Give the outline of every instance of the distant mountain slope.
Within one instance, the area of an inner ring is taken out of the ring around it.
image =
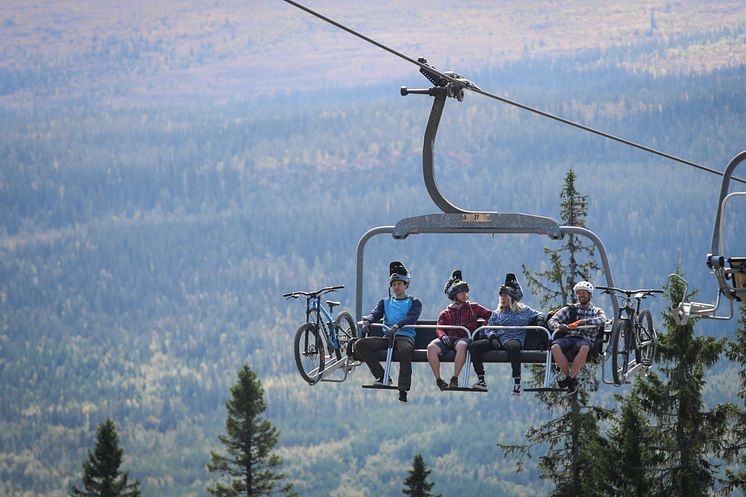
[[[28,105],[38,97],[48,104],[69,98],[86,101],[153,102],[167,99],[224,101],[326,87],[348,87],[412,74],[408,64],[279,0],[243,2],[227,1],[207,5],[200,2],[26,2],[11,0],[0,6],[0,104],[11,106]],[[462,72],[529,58],[559,57],[589,49],[601,50],[648,43],[671,43],[678,39],[689,40],[683,45],[622,62],[628,69],[656,72],[701,72],[736,66],[746,61],[746,39],[741,30],[746,24],[746,4],[736,0],[701,2],[695,0],[597,3],[589,0],[566,2],[435,2],[419,0],[383,3],[358,1],[308,1],[309,6],[410,56],[425,56],[437,66]]]

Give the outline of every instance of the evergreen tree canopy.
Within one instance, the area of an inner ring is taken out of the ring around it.
[[[119,440],[115,425],[112,419],[108,419],[98,426],[96,443],[93,451],[88,453],[88,458],[83,464],[83,490],[73,486],[72,497],[140,497],[139,482],[128,483],[128,474],[119,471],[123,456],[123,450],[119,445]]]
[[[414,458],[413,462],[413,466],[404,482],[405,486],[403,490],[403,494],[413,497],[441,497],[440,494],[434,495],[430,493],[435,483],[427,481],[427,477],[432,471],[427,469],[421,454],[417,454]]]
[[[263,389],[260,381],[247,363],[238,374],[238,381],[231,389],[231,398],[226,403],[228,414],[226,422],[226,434],[218,437],[225,448],[227,455],[211,452],[211,463],[207,465],[210,472],[217,472],[226,477],[225,481],[219,481],[207,490],[212,494],[219,497],[256,497],[269,495],[276,491],[275,485],[284,478],[284,474],[275,472],[281,463],[280,456],[270,453],[277,443],[279,435],[278,430],[267,420],[260,417],[266,408],[263,396]],[[291,483],[277,489],[282,493],[291,495]]]

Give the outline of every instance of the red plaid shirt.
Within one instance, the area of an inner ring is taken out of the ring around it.
[[[468,302],[459,307],[455,304],[450,305],[439,314],[437,325],[453,325],[462,326],[472,332],[478,328],[477,318],[482,318],[486,320],[492,315],[492,311],[475,302]],[[438,337],[445,335],[454,338],[468,338],[467,333],[461,329],[442,329],[438,328],[437,333]]]

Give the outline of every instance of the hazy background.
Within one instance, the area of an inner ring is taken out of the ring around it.
[[[0,494],[63,496],[80,480],[82,462],[94,442],[96,425],[111,416],[118,426],[130,476],[141,480],[144,496],[206,495],[208,457],[224,427],[227,393],[243,363],[248,362],[264,382],[270,420],[281,430],[280,447],[286,474],[303,496],[370,496],[398,494],[415,453],[422,452],[440,494],[473,496],[544,494],[548,489],[531,467],[519,474],[494,444],[521,442],[527,428],[550,417],[530,395],[512,399],[507,365],[488,365],[489,395],[439,394],[427,366],[417,364],[409,406],[399,406],[394,394],[361,390],[369,375],[360,368],[344,383],[307,386],[294,369],[291,338],[303,317],[301,303],[282,301],[282,292],[338,283],[348,287],[337,295],[348,310],[353,310],[355,249],[367,229],[436,210],[421,179],[421,140],[432,100],[424,96],[399,97],[399,86],[427,87],[416,68],[281,1],[218,2],[4,2],[0,7],[0,381]],[[346,2],[318,1],[307,5],[412,57],[425,56],[437,68],[461,72],[484,89],[718,169],[744,147],[743,132],[746,113],[746,5],[742,2]],[[709,249],[720,178],[546,120],[472,93],[462,102],[448,101],[436,144],[436,175],[447,198],[465,209],[559,216],[559,190],[569,167],[577,171],[579,191],[590,196],[588,227],[603,239],[618,286],[661,286],[678,263],[702,301],[714,301],[716,287],[703,262]],[[447,303],[441,289],[452,268],[461,267],[476,300],[493,308],[505,272],[544,265],[543,249],[559,245],[543,237],[422,235],[399,241],[377,236],[366,249],[365,311],[386,291],[388,261],[402,259],[413,273],[412,293],[424,301],[423,317],[434,318]],[[707,375],[707,404],[736,400],[735,372],[724,361]],[[743,201],[726,214],[726,249],[735,253],[746,245]],[[699,333],[732,336],[734,322],[699,324]],[[622,389],[604,386],[591,401],[611,408]],[[658,325],[665,301],[651,302]]]

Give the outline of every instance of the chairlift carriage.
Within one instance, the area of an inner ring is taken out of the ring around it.
[[[746,202],[746,191],[740,191],[729,193],[733,173],[737,166],[746,159],[746,151],[742,151],[729,162],[724,171],[715,215],[710,252],[706,258],[706,265],[715,276],[718,286],[715,304],[695,302],[682,302],[674,309],[673,316],[678,324],[685,324],[690,316],[716,320],[730,320],[734,314],[734,301],[743,302],[746,295],[746,255],[730,255],[724,241],[725,215],[727,205],[735,198]],[[729,301],[729,312],[725,315],[717,315],[721,302],[721,295]],[[684,279],[685,284],[684,295],[685,299],[688,285]],[[735,221],[743,227],[743,220]],[[745,247],[738,247],[742,254]]]
[[[355,291],[355,326],[349,313],[342,313],[332,322],[330,311],[339,303],[328,301],[329,313],[320,304],[321,295],[342,287],[329,287],[313,292],[291,292],[283,295],[288,298],[307,297],[306,323],[298,329],[295,339],[295,359],[302,377],[311,385],[326,381],[342,382],[360,364],[342,348],[362,331],[365,248],[372,237],[389,234],[395,240],[406,240],[410,235],[429,234],[543,235],[554,241],[571,235],[587,238],[596,248],[607,285],[597,287],[607,294],[613,309],[612,319],[597,333],[603,345],[596,362],[601,362],[601,381],[605,384],[620,386],[626,384],[632,374],[646,374],[653,364],[657,339],[650,312],[640,308],[641,300],[661,291],[653,289],[627,290],[616,288],[604,243],[595,233],[585,227],[562,225],[553,218],[530,214],[464,210],[446,199],[438,188],[434,173],[434,144],[447,97],[462,101],[466,89],[624,144],[712,173],[721,174],[717,171],[486,92],[464,77],[454,72],[441,72],[429,65],[424,58],[414,60],[350,29],[292,0],[284,1],[418,66],[421,72],[434,86],[423,89],[401,88],[400,95],[427,95],[434,98],[425,132],[423,147],[423,175],[427,191],[440,212],[401,219],[393,225],[373,227],[363,234],[357,245]],[[731,175],[733,171],[746,157],[746,150],[735,157],[725,170],[716,216],[711,252],[706,261],[716,276],[720,290],[716,304],[682,303],[674,310],[675,320],[683,323],[690,315],[715,319],[730,319],[733,314],[733,300],[741,301],[746,294],[746,257],[724,255],[723,232],[725,206],[735,197],[746,196],[746,192],[727,193],[730,181],[746,182]],[[550,346],[556,335],[543,326],[519,326],[527,331],[526,344],[520,353],[521,363],[544,364],[543,385],[523,391],[552,391],[552,358]],[[483,324],[472,333],[464,327],[436,325],[435,321],[422,320],[408,327],[416,330],[412,362],[427,362],[426,345],[436,337],[436,328],[461,328],[471,342],[481,330],[503,328]],[[392,363],[399,361],[391,341],[387,350],[379,353],[378,360],[387,362],[383,381],[363,388],[397,388],[388,384]],[[508,355],[506,350],[491,350],[482,356],[484,363],[508,363]],[[471,364],[468,351],[457,391],[478,391],[468,387]],[[716,316],[721,294],[731,303],[729,316]],[[441,356],[441,362],[454,362],[454,350]],[[386,332],[386,325],[374,323],[373,327]],[[621,308],[616,294],[625,298]],[[310,317],[313,313],[316,317],[315,324]]]

